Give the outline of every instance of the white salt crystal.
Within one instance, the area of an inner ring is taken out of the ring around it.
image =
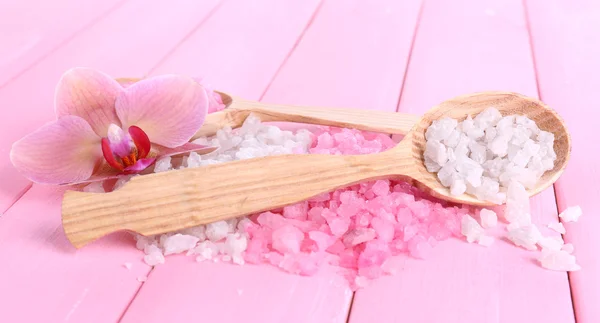
[[[525,224],[531,223],[529,196],[523,185],[516,181],[511,181],[508,187],[507,194],[506,209],[505,207],[504,218],[510,223],[517,222]]]
[[[474,141],[471,141],[468,146],[471,152],[470,154],[470,158],[479,164],[483,164],[487,159],[486,156],[486,148],[485,146]]]
[[[552,236],[548,237],[542,237],[537,243],[542,249],[555,250],[561,250],[561,249],[564,244],[564,240],[559,236]]]
[[[465,236],[467,241],[470,243],[480,239],[484,232],[483,228],[479,224],[476,220],[466,213],[462,218],[461,223],[461,234]]]
[[[85,192],[102,193],[106,192],[105,191],[102,180],[97,182],[93,182],[84,187],[83,190]]]
[[[225,238],[229,232],[229,224],[225,221],[220,221],[216,222],[210,223],[206,225],[205,233],[208,239],[215,242],[221,240]]]
[[[582,210],[580,206],[571,206],[573,207],[569,207],[559,214],[559,216],[562,220],[564,222],[577,222],[579,218],[582,214]]]
[[[571,243],[567,243],[562,246],[562,250],[563,250],[570,254],[573,253],[574,249],[574,247]]]
[[[496,226],[497,224],[497,216],[495,212],[491,210],[484,208],[480,210],[480,218],[482,227],[488,229],[486,228],[491,228]]]
[[[523,226],[508,231],[508,239],[512,241],[515,245],[520,246],[526,249],[531,250],[537,250],[536,244],[542,239],[542,235],[538,229],[534,224],[531,224]]]
[[[140,276],[136,279],[140,282],[143,282],[147,281],[147,277]]]
[[[164,264],[165,260],[164,256],[161,250],[155,245],[148,245],[144,250],[145,254],[144,259],[145,263],[151,266],[154,266],[160,264]]]
[[[214,242],[207,240],[206,241],[200,242],[194,249],[194,253],[200,255],[195,259],[198,261],[208,260],[212,259],[218,255],[219,253],[219,248]]]
[[[566,230],[563,224],[559,222],[552,222],[548,224],[548,228],[549,228],[559,233],[564,234],[566,233]]]
[[[132,268],[132,264],[130,262],[126,262],[122,265],[127,269],[130,270]]]
[[[248,241],[246,236],[238,234],[228,234],[225,243],[225,253],[232,256],[236,255],[240,255],[246,250]]]
[[[438,178],[442,184],[446,187],[450,187],[452,183],[457,177],[458,175],[454,167],[449,164],[445,164],[440,170],[437,174]]]
[[[187,159],[186,166],[189,168],[193,168],[198,167],[202,165],[201,161],[202,157],[199,154],[195,152],[191,152]]]
[[[433,121],[431,125],[427,129],[425,135],[427,140],[440,141],[448,137],[456,127],[458,123],[455,119],[445,117],[438,120]]]
[[[466,185],[464,180],[460,179],[457,179],[453,181],[451,185],[451,191],[450,189],[451,195],[456,196],[464,194],[466,191]]]
[[[429,140],[431,141],[427,141],[424,154],[425,158],[428,158],[436,163],[441,166],[445,164],[448,159],[447,152],[447,148],[441,143],[437,141]]]
[[[461,136],[461,132],[455,129],[455,130],[452,131],[448,137],[443,140],[443,144],[449,147],[453,148],[457,146],[460,140]]]
[[[171,169],[172,169],[171,159],[172,158],[168,156],[159,159],[155,162],[154,171],[156,173],[167,171]]]
[[[163,245],[164,251],[164,255],[175,254],[190,250],[194,248],[200,239],[198,237],[190,235],[184,235],[179,233],[174,235],[167,238]]]
[[[494,241],[494,238],[490,236],[485,235],[481,235],[477,243],[483,246],[488,247],[492,245]]]
[[[502,135],[497,135],[499,136],[495,136],[493,140],[488,144],[487,148],[494,154],[500,157],[503,157],[507,155],[508,149],[508,143],[509,141],[507,137]]]
[[[205,229],[206,229],[204,225],[200,225],[200,226],[193,227],[186,229],[182,230],[181,233],[186,235],[190,235],[198,238],[198,241],[204,241],[206,238]]]
[[[561,271],[577,271],[582,268],[576,263],[576,257],[563,250],[551,250],[543,249],[541,255],[539,258],[542,267],[552,270]]]
[[[488,127],[485,131],[485,141],[489,143],[490,142],[495,138],[497,134],[497,130],[493,127]]]
[[[477,115],[474,119],[475,126],[479,127],[481,129],[487,128],[491,126],[495,126],[496,124],[502,117],[501,113],[495,108],[489,107]]]

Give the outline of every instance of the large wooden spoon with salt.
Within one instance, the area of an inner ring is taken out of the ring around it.
[[[443,187],[434,174],[427,171],[424,165],[425,131],[432,121],[445,116],[463,120],[468,115],[475,115],[492,105],[504,115],[518,114],[527,116],[535,121],[540,129],[551,132],[555,135],[554,149],[557,155],[554,169],[546,172],[535,187],[528,192],[533,196],[553,184],[564,170],[570,156],[571,140],[563,121],[556,112],[537,100],[513,93],[499,92],[484,92],[459,97],[443,102],[426,113],[397,146],[385,152],[366,155],[288,155],[272,156],[167,172],[135,177],[120,189],[109,193],[66,192],[63,202],[62,217],[65,233],[74,246],[78,248],[114,231],[127,230],[146,235],[152,235],[170,232],[194,226],[256,213],[303,201],[319,194],[367,180],[394,178],[408,181],[438,198],[454,202],[476,205],[492,205],[468,195],[452,196],[447,188]]]

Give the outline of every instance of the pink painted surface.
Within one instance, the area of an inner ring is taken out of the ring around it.
[[[264,101],[298,104],[316,104],[320,102],[342,106],[370,106],[369,101],[351,93],[358,91],[377,92],[379,99],[376,109],[393,111],[396,106],[419,8],[420,0],[401,3],[394,1],[378,1],[367,5],[361,1],[336,0],[327,2],[321,7],[294,51],[278,74],[264,97]],[[346,322],[352,295],[344,280],[332,270],[325,270],[310,278],[290,275],[269,266],[246,266],[206,263],[199,264],[191,257],[167,257],[166,264],[155,267],[121,322],[163,322],[167,320],[179,321],[202,311],[203,317],[218,321],[231,322]],[[213,84],[218,88],[238,88],[231,93],[242,93],[244,97],[257,98],[267,85],[270,77],[245,72],[252,67],[244,67],[237,76],[247,80],[248,88],[241,87],[239,81],[220,78]],[[248,55],[261,57],[253,64],[264,67],[266,60],[272,65],[276,57],[281,65],[286,55],[274,56],[275,45],[265,49],[260,41],[256,47],[247,44]],[[175,53],[165,64],[173,66],[168,69],[158,68],[160,72],[193,64],[179,58],[184,54]],[[246,17],[248,23],[272,24],[274,18],[290,22],[291,17],[266,18]],[[221,21],[218,12],[198,33],[210,35],[207,29]],[[196,46],[211,42],[212,38],[197,37]],[[183,45],[178,51],[193,51],[191,42]],[[240,64],[232,58],[223,58],[235,67]],[[293,10],[298,26],[302,26],[301,17]],[[361,44],[371,41],[371,46],[368,50]],[[244,20],[238,20],[241,29],[245,29]],[[261,89],[253,81],[255,76],[260,83]],[[397,43],[392,47],[385,45],[393,41]],[[366,83],[361,80],[366,76],[371,80]],[[244,36],[260,37],[260,33]],[[203,60],[193,56],[192,62]],[[228,52],[223,47],[215,51]],[[228,38],[222,43],[231,44]],[[202,290],[213,291],[208,293],[198,292]],[[303,30],[298,27],[297,36]],[[270,69],[271,76],[277,70]],[[370,68],[358,67],[369,64]],[[200,56],[213,54],[203,52]],[[254,25],[253,29],[263,29]],[[282,26],[279,30],[288,30]]]
[[[0,219],[0,258],[4,260],[0,269],[0,317],[2,322],[114,322],[118,320],[137,290],[140,284],[137,277],[146,275],[149,270],[148,266],[143,262],[137,249],[131,247],[133,239],[127,234],[118,234],[99,241],[84,250],[76,250],[68,241],[63,233],[60,218],[60,207],[62,191],[47,187],[35,186]],[[126,261],[133,265],[130,271],[123,266]]]
[[[13,1],[0,3],[0,45],[0,88],[8,82],[75,35],[96,23],[124,3],[127,0],[96,0],[90,1],[68,0],[55,0],[51,1]]]
[[[220,0],[200,1],[175,0],[167,2],[154,2],[151,6],[144,0],[130,0],[96,25],[79,34],[67,44],[54,52],[43,61],[0,90],[0,106],[8,108],[18,109],[19,113],[11,114],[9,118],[0,118],[0,128],[2,132],[0,139],[0,179],[0,213],[7,209],[29,183],[10,165],[9,154],[12,143],[36,128],[54,119],[53,104],[54,88],[62,73],[73,66],[86,66],[96,68],[116,77],[125,76],[144,76],[211,12]]]
[[[600,196],[600,172],[597,168],[600,163],[600,150],[595,132],[600,125],[597,103],[597,94],[600,83],[598,76],[600,72],[600,41],[597,36],[600,18],[600,3],[593,1],[568,2],[564,1],[541,1],[529,0],[527,6],[533,40],[533,46],[539,82],[541,98],[558,111],[565,120],[573,140],[573,148],[570,163],[566,171],[555,186],[558,204],[561,211],[570,206],[581,205],[584,214],[577,223],[564,223],[567,230],[565,239],[575,245],[575,254],[583,269],[578,272],[569,274],[577,322],[582,323],[600,322],[600,262],[598,255],[600,222],[598,200]]]
[[[575,244],[576,255],[584,270],[570,275],[571,290],[565,273],[541,270],[531,254],[500,240],[488,249],[456,240],[440,243],[427,260],[397,259],[402,269],[395,277],[385,277],[353,296],[331,269],[312,277],[291,276],[268,266],[238,266],[195,262],[190,256],[169,257],[167,263],[154,269],[136,296],[140,283],[137,279],[150,271],[126,234],[115,235],[76,252],[65,239],[59,220],[61,191],[36,185],[0,218],[0,322],[159,322],[184,320],[203,311],[203,319],[224,322],[344,322],[351,305],[350,322],[538,322],[574,323],[571,292],[578,322],[600,322],[600,265],[594,249],[600,242],[593,230],[600,226],[594,215],[600,173],[590,170],[600,163],[600,156],[586,147],[597,146],[590,131],[600,124],[588,115],[595,113],[592,97],[597,87],[599,41],[595,33],[600,15],[600,6],[593,1],[526,0],[536,67],[533,63],[523,4],[518,0],[454,1],[431,0],[426,2],[398,108],[404,112],[420,113],[442,100],[465,92],[501,89],[537,96],[536,68],[541,97],[565,117],[575,142],[570,166],[556,186],[559,209],[579,203],[585,212],[579,224],[567,225],[566,240]],[[311,104],[393,110],[400,96],[420,1],[377,0],[368,3],[355,0],[261,1],[223,0],[200,1],[176,0],[167,2],[134,0],[116,1],[25,0],[0,3],[0,102],[6,117],[0,119],[0,213],[9,207],[30,184],[16,173],[7,158],[11,142],[53,118],[52,101],[54,86],[61,73],[73,66],[89,65],[119,77],[175,72],[203,75],[218,89],[251,99],[294,104]],[[534,198],[534,216],[542,225],[556,218],[556,203],[551,189]],[[7,107],[17,107],[17,113],[7,113]],[[134,264],[130,271],[123,266],[125,261]],[[435,311],[424,307],[435,303]]]
[[[151,269],[141,261],[143,254],[135,248],[131,239],[116,238],[103,240],[93,246],[76,252],[66,241],[60,221],[60,192],[53,192],[45,186],[35,186],[0,218],[0,255],[9,262],[0,267],[0,321],[15,322],[109,322],[118,320],[141,285],[136,276],[145,274]],[[0,161],[0,187],[2,207],[6,207],[17,191],[28,184],[9,164],[8,151],[12,142],[27,132],[52,119],[54,86],[62,73],[72,66],[91,66],[115,75],[133,76],[146,74],[210,13],[219,1],[190,2],[186,0],[176,0],[148,5],[147,1],[131,0],[96,25],[82,33],[0,91],[0,107],[19,107],[19,112],[1,120],[3,132],[0,138],[0,147],[3,152]],[[135,265],[131,272],[123,267],[125,260]],[[35,310],[24,309],[33,305]]]
[[[372,322],[374,317],[380,322],[442,322],[446,323],[483,322],[544,322],[561,323],[574,322],[569,292],[567,276],[564,272],[554,272],[541,268],[535,261],[534,254],[498,239],[489,249],[457,240],[450,240],[438,244],[427,260],[399,259],[400,270],[396,276],[383,278],[367,288],[356,293],[350,319],[351,323]],[[475,0],[445,1],[426,1],[418,29],[399,109],[403,112],[422,113],[441,101],[459,94],[490,89],[514,91],[536,96],[536,82],[521,0],[479,1]],[[545,225],[557,216],[553,193],[551,189],[532,199],[533,215],[537,223]]]

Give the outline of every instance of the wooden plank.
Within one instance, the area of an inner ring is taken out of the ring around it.
[[[87,248],[76,251],[66,242],[60,220],[60,192],[47,187],[34,185],[32,189],[0,218],[0,256],[4,260],[0,270],[0,311],[3,322],[116,322],[141,285],[137,277],[146,275],[151,269],[140,261],[142,253],[133,247],[131,237],[122,234],[93,244]],[[115,75],[143,75],[197,26],[218,5],[218,0],[197,2],[178,0],[149,4],[143,0],[131,0],[108,17],[74,39],[0,91],[0,106],[19,108],[18,113],[10,113],[10,117],[0,120],[6,132],[0,138],[0,149],[6,152],[0,161],[0,173],[3,205],[12,198],[17,186],[23,187],[26,183],[12,168],[8,160],[8,150],[12,141],[38,126],[54,118],[52,104],[55,83],[64,71],[73,66],[91,66]],[[134,264],[130,272],[123,266],[126,261]]]
[[[4,85],[54,50],[55,50],[75,35],[89,27],[123,4],[127,0],[94,0],[90,1],[68,0],[41,1],[29,0],[0,3],[0,55],[0,88]]]
[[[82,33],[48,57],[42,62],[0,90],[0,106],[10,109],[18,109],[19,113],[10,113],[9,117],[0,120],[1,133],[0,140],[0,179],[0,212],[4,212],[30,183],[14,169],[9,159],[9,153],[12,143],[42,125],[54,119],[53,99],[56,83],[64,71],[75,66],[85,66],[99,69],[114,76],[143,76],[180,42],[215,7],[219,0],[199,1],[176,0],[169,2],[155,2],[151,4],[143,0],[131,0],[96,25]]]
[[[600,3],[593,1],[583,1],[571,2],[554,0],[548,1],[527,0],[526,5],[529,19],[541,98],[557,110],[565,120],[573,140],[573,150],[567,170],[555,185],[558,205],[560,211],[570,206],[581,205],[584,216],[576,223],[566,223],[567,233],[564,240],[575,245],[575,254],[583,270],[569,274],[576,318],[579,323],[600,322],[600,309],[597,305],[600,301],[600,262],[597,249],[600,244],[600,237],[597,233],[600,228],[600,219],[597,214],[600,207],[597,200],[600,195],[600,172],[596,169],[600,163],[600,153],[594,132],[600,124],[597,119],[600,115],[596,106],[597,97],[595,94],[600,86],[597,76],[600,72],[600,40],[597,36],[600,18]]]
[[[396,106],[419,8],[421,1],[373,1],[368,3],[358,0],[332,0],[324,3],[292,54],[287,60],[264,97],[264,101],[294,104],[310,104],[364,107],[392,111]],[[330,269],[309,277],[290,275],[268,266],[241,266],[207,263],[198,264],[190,257],[168,257],[165,265],[156,266],[124,317],[123,322],[161,322],[200,315],[207,321],[238,322],[345,322],[352,295],[344,280]],[[206,62],[206,69],[212,72],[207,77],[218,80],[212,83],[219,89],[223,88],[246,98],[257,98],[267,85],[268,78],[254,74],[254,67],[243,69],[244,74],[237,74],[236,78],[250,78],[244,81],[220,75],[220,68],[211,68],[208,64],[230,67],[222,73],[237,69],[238,64],[246,64],[243,56],[238,63],[228,56],[221,58],[230,63]],[[253,38],[247,37],[247,56],[262,58],[254,63],[261,66],[275,59],[271,53],[279,51],[273,42],[269,47],[253,49]],[[198,39],[195,50],[190,46],[189,50],[202,56],[201,51],[212,38]],[[379,104],[375,105],[353,92],[376,93]],[[290,10],[296,14],[284,17],[286,24],[299,23],[297,10]],[[185,61],[177,59],[183,69],[197,60]],[[192,57],[196,55],[182,53],[171,57]],[[276,15],[265,10],[264,15],[271,18]],[[262,88],[251,83],[256,79],[261,82]],[[201,32],[209,35],[208,28],[208,22]],[[284,53],[276,58],[281,62],[286,58]],[[288,37],[289,50],[295,39]],[[227,48],[216,48],[221,53],[228,52]],[[300,2],[287,1],[286,6]],[[269,0],[274,6],[280,2]],[[222,43],[232,44],[227,38]],[[253,18],[254,24],[262,20]],[[269,69],[272,76],[276,69]],[[324,90],[331,85],[332,91]],[[299,28],[296,37],[301,33]],[[258,34],[252,37],[265,36]]]
[[[350,323],[373,322],[436,322],[455,323],[506,322],[538,322],[559,323],[574,322],[566,273],[542,269],[535,260],[535,254],[498,239],[488,248],[453,239],[438,244],[426,260],[398,259],[400,269],[397,275],[384,278],[356,293],[350,317]],[[456,95],[483,90],[499,90],[514,91],[533,96],[537,93],[534,70],[522,4],[519,0],[498,0],[490,1],[464,0],[454,1],[432,0],[425,3],[417,34],[399,110],[403,112],[422,113],[437,103]],[[543,225],[558,218],[552,188],[532,199],[532,212],[535,222]]]

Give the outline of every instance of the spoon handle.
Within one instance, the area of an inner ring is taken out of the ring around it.
[[[366,155],[279,155],[206,166],[135,177],[118,190],[108,193],[91,193],[68,191],[63,198],[62,218],[64,230],[69,240],[78,248],[109,233],[121,230],[130,230],[145,235],[151,235],[169,232],[208,223],[266,211],[306,200],[314,196],[363,181],[410,173],[413,163],[411,159],[402,157],[397,148],[406,145],[400,144],[396,148],[382,153]]]
[[[410,130],[419,120],[419,116],[405,113],[391,112],[345,108],[334,108],[299,106],[269,104],[235,98],[225,110],[207,115],[205,123],[192,139],[213,135],[220,129],[226,126],[236,128],[241,126],[250,113],[254,113],[262,122],[291,122],[350,128],[366,131],[370,131],[393,134],[407,134]]]

